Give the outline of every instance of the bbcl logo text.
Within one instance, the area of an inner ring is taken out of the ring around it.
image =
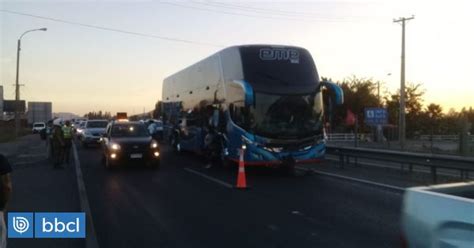
[[[33,217],[33,213],[19,212],[10,212],[8,215],[8,237],[13,238],[85,238],[85,213],[65,213],[67,212],[59,213],[52,212],[46,213],[34,213],[34,219]]]

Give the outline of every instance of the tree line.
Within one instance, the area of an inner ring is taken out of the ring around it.
[[[359,78],[354,76],[343,80],[335,82],[343,89],[344,95],[344,104],[336,108],[332,126],[332,131],[337,132],[343,132],[352,131],[355,127],[346,124],[346,118],[349,112],[354,114],[357,118],[360,132],[370,132],[371,127],[364,124],[364,109],[368,107],[383,107],[387,109],[389,127],[391,127],[396,131],[398,126],[400,93],[398,89],[396,92],[381,92],[380,88],[383,82],[365,78]],[[430,103],[426,105],[424,100],[425,90],[422,88],[422,84],[407,83],[406,88],[406,131],[407,137],[413,137],[425,134],[459,134],[465,121],[470,123],[474,123],[474,110],[472,106],[462,108],[460,112],[451,109],[446,113],[441,105],[436,103]],[[474,126],[471,124],[470,132],[474,133]]]
[[[112,114],[110,112],[106,111],[92,111],[85,114],[84,115],[85,118],[90,119],[107,119],[107,120],[112,118]]]

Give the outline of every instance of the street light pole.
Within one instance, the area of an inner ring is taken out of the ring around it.
[[[29,30],[23,33],[18,40],[17,45],[17,54],[16,73],[15,94],[15,104],[16,102],[15,111],[15,134],[17,138],[19,136],[20,126],[20,106],[21,108],[20,101],[20,91],[19,86],[20,88],[19,79],[19,71],[20,59],[21,41],[22,37],[26,34],[30,32],[37,31],[47,31],[47,28],[42,28],[38,29],[35,29]]]

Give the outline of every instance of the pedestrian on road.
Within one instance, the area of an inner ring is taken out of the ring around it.
[[[54,156],[53,145],[52,133],[53,129],[53,120],[49,120],[47,123],[46,131],[47,135],[47,142],[46,140],[48,154],[48,158],[52,160]]]
[[[64,154],[63,152],[64,157],[64,161],[68,164],[70,163],[70,157],[72,144],[73,130],[71,126],[71,124],[69,120],[68,119],[65,123],[65,126],[62,127],[62,129],[64,140]]]
[[[214,127],[212,125],[208,127],[208,132],[204,140],[204,144],[207,161],[207,163],[205,166],[206,169],[210,169],[212,166],[217,164],[219,160],[220,153],[218,135]]]
[[[147,127],[150,134],[154,139],[155,137],[156,129],[156,125],[154,121],[153,120],[149,120],[148,123],[148,127]]]
[[[64,148],[65,144],[64,141],[64,137],[61,125],[62,120],[60,119],[55,119],[53,122],[53,131],[52,135],[53,151],[53,158],[54,168],[59,168],[62,166],[63,160]]]
[[[0,248],[6,248],[7,243],[7,239],[6,234],[7,231],[4,218],[4,211],[9,200],[11,195],[12,187],[10,176],[12,170],[11,166],[6,158],[3,154],[0,154]]]

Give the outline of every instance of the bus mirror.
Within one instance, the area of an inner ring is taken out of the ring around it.
[[[344,103],[344,96],[342,88],[336,84],[330,81],[326,80],[325,80],[320,83],[320,87],[324,86],[325,87],[331,92],[333,93],[334,98],[334,102],[338,105],[340,105]]]
[[[241,90],[241,93],[245,106],[253,106],[254,102],[254,96],[252,87],[248,82],[241,80],[234,80],[234,81],[230,83],[230,87],[237,88]]]

